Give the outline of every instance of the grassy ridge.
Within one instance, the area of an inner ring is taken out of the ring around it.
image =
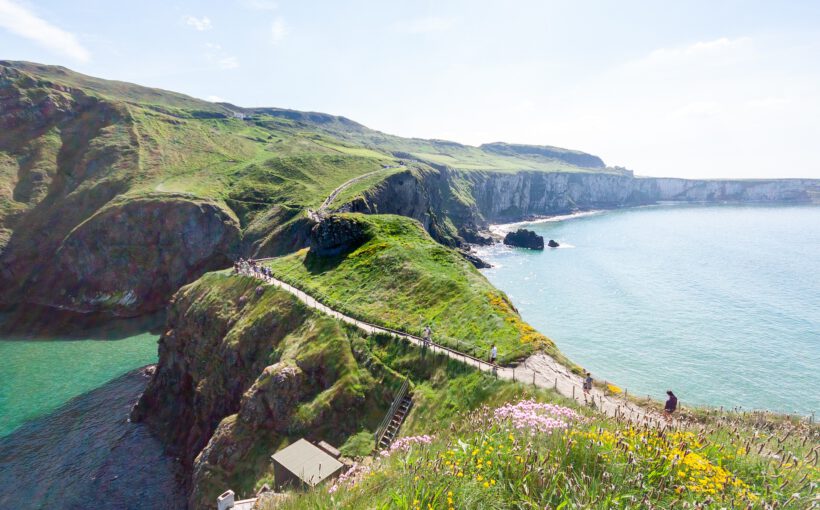
[[[454,251],[435,242],[416,221],[399,216],[350,214],[341,216],[357,221],[367,230],[369,240],[349,253],[334,257],[318,257],[305,250],[266,263],[279,278],[302,288],[334,308],[371,322],[419,335],[427,324],[432,325],[434,340],[485,359],[492,344],[496,342],[502,362],[521,358],[541,348],[555,356],[561,357],[551,340],[537,332],[522,320],[506,296],[494,287],[473,266]]]

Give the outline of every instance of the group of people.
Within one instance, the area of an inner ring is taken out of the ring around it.
[[[269,267],[263,266],[253,259],[244,259],[240,257],[233,263],[234,274],[239,274],[259,278],[269,282],[273,277],[272,271]]]
[[[665,403],[664,410],[664,417],[666,420],[670,420],[673,413],[677,410],[678,400],[675,394],[670,389],[666,392],[668,397]],[[593,386],[593,379],[590,372],[585,372],[585,377],[583,382],[583,386],[584,399],[586,400]]]

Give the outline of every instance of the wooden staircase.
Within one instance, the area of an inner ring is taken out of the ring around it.
[[[382,450],[390,447],[406,417],[408,415],[413,403],[412,397],[409,393],[409,381],[405,380],[401,388],[397,394],[390,409],[386,415],[375,435],[376,450]]]

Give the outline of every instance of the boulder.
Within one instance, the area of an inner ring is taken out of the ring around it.
[[[482,269],[489,268],[493,267],[493,266],[467,250],[459,249],[458,253],[468,261],[474,265],[478,269]]]
[[[507,245],[512,246],[538,250],[544,250],[544,241],[543,237],[538,235],[532,231],[524,229],[519,229],[515,232],[509,232],[505,237],[503,242]]]
[[[550,239],[547,244],[548,246],[552,248],[556,248],[560,246],[559,243],[552,239]]]
[[[462,227],[458,232],[459,235],[466,243],[480,245],[490,245],[494,242],[492,237],[483,234],[474,228],[466,227]]]
[[[310,252],[315,255],[326,257],[334,256],[351,251],[365,242],[368,237],[366,226],[363,222],[344,216],[330,216],[323,219],[312,228],[310,235]]]

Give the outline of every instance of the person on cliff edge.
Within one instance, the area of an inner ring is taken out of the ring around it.
[[[669,421],[672,417],[672,414],[676,411],[678,403],[678,399],[670,389],[666,392],[669,397],[665,404],[664,413],[664,418]]]

